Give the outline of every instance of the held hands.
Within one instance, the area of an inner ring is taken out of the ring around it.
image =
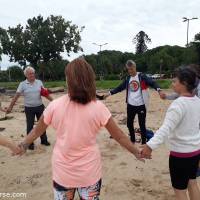
[[[14,144],[9,147],[12,152],[13,157],[14,156],[19,155],[19,156],[23,155],[26,151],[28,147],[28,144],[26,144],[23,142],[19,143],[21,144],[15,145]]]
[[[138,148],[135,153],[134,154],[134,155],[139,161],[144,162],[145,162],[145,161],[142,156],[141,152]]]
[[[111,95],[109,91],[108,93],[104,94],[103,97],[105,99]]]
[[[12,109],[13,108],[7,107],[9,108],[5,107],[4,109],[6,113],[7,114],[11,113]]]
[[[27,150],[29,145],[27,143],[23,142],[22,142],[19,144],[18,145],[19,149],[20,147],[20,151],[18,155],[20,155],[20,156],[24,154],[25,152],[26,154],[26,150]]]
[[[160,91],[159,90],[159,95],[161,99],[166,99],[166,94],[164,92]]]
[[[13,143],[9,145],[9,150],[10,148],[12,155],[11,153],[12,156],[19,155],[20,155],[21,151],[20,147]]]
[[[0,107],[0,111],[5,112],[6,112],[6,108],[4,108]]]
[[[146,145],[142,145],[141,148],[142,148],[141,151],[141,158],[151,159],[152,157],[151,155],[152,151],[152,150],[148,145],[144,144]]]

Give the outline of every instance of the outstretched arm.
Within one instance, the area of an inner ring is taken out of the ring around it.
[[[160,87],[156,82],[157,81],[154,81],[151,77],[147,77],[144,73],[143,75],[143,79],[144,78],[148,86],[149,86],[157,91],[161,99],[165,99],[166,98],[166,94],[164,93],[163,92]]]
[[[179,96],[179,94],[175,93],[171,93],[173,94],[166,95],[166,99],[169,100],[174,100],[178,98]]]
[[[6,113],[10,113],[12,111],[13,107],[20,96],[20,93],[17,92],[13,98],[9,106],[6,110]]]
[[[162,125],[156,132],[149,142],[148,141],[146,145],[144,145],[142,152],[142,156],[146,158],[149,158],[151,154],[152,150],[153,150],[159,147],[160,144],[164,143],[164,142],[169,136],[169,135],[173,133],[173,131],[177,126],[180,122],[183,116],[184,116],[184,112],[182,108],[181,103],[180,105],[176,102],[169,107],[169,108],[166,114],[166,116]]]
[[[135,155],[136,158],[139,159],[141,158],[139,149],[133,144],[130,140],[117,125],[113,119],[112,116],[108,121],[105,127],[106,127],[106,128],[114,139],[122,146],[124,147],[130,152]]]
[[[111,96],[112,95],[122,91],[125,89],[126,89],[126,84],[127,80],[125,79],[120,85],[110,91]]]
[[[120,85],[115,88],[111,90],[106,94],[104,95],[104,99],[111,95],[113,95],[124,90],[125,89],[126,89],[127,80],[125,79]]]
[[[19,146],[18,148],[16,144],[15,146],[15,143],[7,139],[0,135],[0,145],[10,149],[11,150],[13,154],[18,154],[16,153],[20,152]]]
[[[48,124],[47,126],[44,122],[44,116],[42,115],[39,120],[39,121],[36,126],[36,127],[32,129],[30,133],[26,136],[23,142],[19,145],[22,149],[25,153],[25,151],[31,143],[43,134],[46,130],[48,126]]]
[[[46,96],[46,99],[50,100],[48,101],[53,101],[53,97],[50,95]]]

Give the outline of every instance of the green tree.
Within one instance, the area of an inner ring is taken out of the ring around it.
[[[140,31],[133,39],[133,44],[136,44],[136,54],[141,54],[147,51],[147,47],[146,43],[151,43],[151,39],[149,37],[144,31]]]
[[[9,41],[8,36],[6,30],[0,27],[0,60],[2,60],[1,54],[2,55],[3,53],[7,53],[4,51],[4,48],[9,49],[8,39]]]
[[[24,36],[23,34],[24,28],[20,24],[13,28],[9,27],[7,31],[7,33],[4,37],[3,46],[3,53],[9,56],[11,62],[17,62],[21,65],[26,65],[26,61],[30,61],[25,58],[26,54],[25,54],[27,50],[25,46]]]
[[[11,66],[7,69],[7,73],[11,80],[9,81],[19,81],[24,80],[24,74],[22,69],[18,66],[14,65],[15,66]]]
[[[194,45],[195,48],[198,55],[198,64],[200,64],[200,33],[197,33],[195,36],[193,45]]]
[[[50,81],[57,80],[65,80],[65,68],[68,63],[68,61],[66,60],[52,60],[48,62],[47,62],[45,66],[44,67],[44,63],[40,63],[39,66],[38,74],[39,78],[43,79],[44,80],[52,80]]]
[[[27,24],[25,28],[19,24],[14,28],[8,28],[7,33],[7,37],[4,36],[4,39],[2,45],[3,49],[3,53],[10,56],[10,61],[18,62],[25,65],[27,61],[28,62],[36,67],[41,63],[44,63],[44,67],[47,62],[53,60],[57,60],[62,58],[61,53],[66,51],[68,55],[72,52],[77,53],[78,51],[82,51],[82,48],[79,46],[81,39],[80,33],[83,31],[84,27],[79,28],[76,24],[71,24],[71,21],[67,21],[61,16],[55,16],[51,15],[45,19],[40,15],[38,16],[27,20]]]

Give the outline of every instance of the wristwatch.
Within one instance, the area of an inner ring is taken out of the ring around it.
[[[161,90],[161,88],[157,88],[157,92],[160,92]]]
[[[29,146],[29,144],[22,142],[18,145],[20,148],[23,148],[25,152],[28,148]]]

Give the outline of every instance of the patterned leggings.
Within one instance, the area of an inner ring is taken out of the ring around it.
[[[73,200],[75,195],[76,189],[79,195],[80,199],[81,200],[99,200],[100,191],[101,187],[101,178],[98,182],[93,185],[87,187],[75,188],[67,188],[60,185],[54,181],[53,183],[54,189],[54,200]]]

